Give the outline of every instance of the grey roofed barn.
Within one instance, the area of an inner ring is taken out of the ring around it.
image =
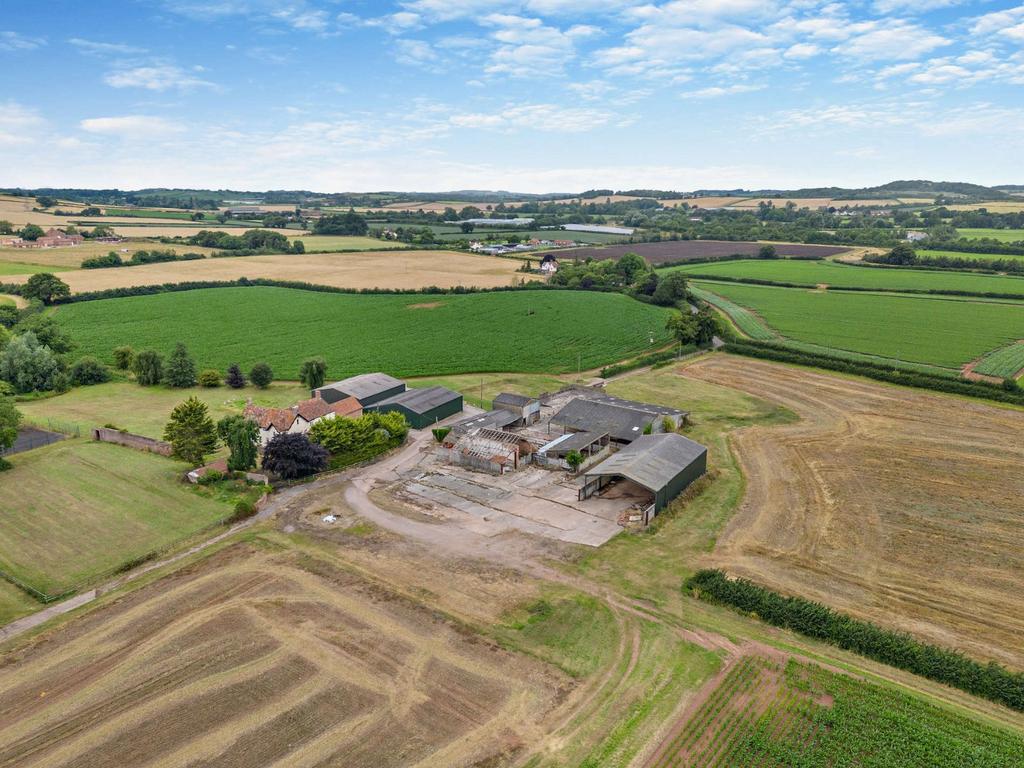
[[[498,409],[473,415],[460,420],[451,426],[452,433],[456,436],[474,431],[478,429],[502,429],[517,422],[520,418],[518,414],[502,409]]]
[[[572,400],[551,418],[551,423],[570,431],[606,433],[616,442],[630,442],[642,436],[647,427],[655,424],[660,414],[611,403],[588,399],[580,397]]]
[[[399,394],[368,406],[365,410],[384,412],[398,411],[404,414],[413,428],[421,429],[462,411],[463,399],[461,394],[440,386],[424,388],[409,389]]]
[[[585,473],[587,483],[593,480],[604,484],[606,478],[621,477],[632,481],[650,491],[654,496],[655,512],[659,511],[694,481],[705,473],[707,468],[707,447],[675,433],[640,436],[635,441]]]
[[[332,403],[350,396],[356,398],[364,407],[381,401],[405,391],[406,387],[404,382],[392,376],[379,372],[373,372],[350,377],[324,386],[314,391],[313,396],[318,395],[328,403]]]
[[[661,416],[669,416],[675,418],[679,424],[684,423],[689,412],[666,406],[623,399],[602,392],[598,392],[587,396],[592,400],[603,403],[615,405]]]
[[[511,405],[520,408],[527,405],[536,400],[527,396],[514,393],[504,392],[496,396],[493,401],[494,408],[498,408],[501,405]]]

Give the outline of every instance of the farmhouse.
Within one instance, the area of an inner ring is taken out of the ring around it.
[[[19,239],[11,243],[12,247],[27,248],[38,248],[71,247],[76,246],[84,242],[84,236],[77,234],[68,234],[55,228],[51,228],[42,236],[33,241]]]
[[[279,433],[307,433],[312,424],[324,418],[333,418],[339,416],[351,418],[357,418],[362,415],[362,406],[356,398],[346,397],[332,403],[315,396],[288,409],[274,408],[265,408],[249,403],[243,412],[244,416],[256,422],[260,433],[260,443],[264,446]]]
[[[542,258],[540,265],[540,271],[545,274],[554,274],[558,269],[558,262],[556,258],[553,254],[545,254]]]
[[[608,435],[613,442],[624,444],[630,443],[646,433],[665,432],[665,422],[666,418],[674,430],[685,423],[688,414],[677,409],[625,400],[600,393],[592,393],[585,397],[576,397],[550,418],[551,425],[562,428],[565,432],[589,432]]]
[[[636,495],[642,501],[642,522],[645,524],[691,484],[705,473],[707,468],[707,448],[678,434],[668,433],[640,436],[630,444],[585,473],[583,486],[579,490],[580,501],[595,495]]]
[[[516,414],[517,420],[513,426],[525,426],[536,423],[540,417],[541,404],[539,400],[522,395],[505,392],[495,397],[491,406],[496,410],[503,410]]]
[[[363,406],[369,411],[402,413],[413,428],[422,429],[432,425],[463,410],[463,399],[461,394],[440,386],[426,388],[408,389],[392,397]]]
[[[364,407],[374,404],[402,393],[406,391],[406,385],[403,381],[383,373],[375,372],[355,376],[326,385],[313,391],[312,396],[321,398],[330,403],[349,397],[355,398]]]

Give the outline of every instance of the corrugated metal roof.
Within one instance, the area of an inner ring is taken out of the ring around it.
[[[707,447],[674,433],[640,436],[635,441],[600,464],[585,473],[587,478],[612,475],[625,477],[654,492],[664,488],[681,472],[707,452]]]
[[[519,420],[520,416],[509,411],[501,409],[496,409],[464,418],[452,425],[452,433],[460,434],[483,428],[502,428],[510,425]]]
[[[594,443],[609,435],[604,432],[579,432],[566,435],[566,439],[549,448],[547,452],[556,455],[564,455],[573,450],[580,451],[588,447]]]
[[[371,408],[381,408],[388,405],[399,405],[417,414],[423,414],[437,407],[462,397],[461,394],[440,386],[428,387],[430,388],[408,389],[402,393],[374,404]]]
[[[594,392],[587,395],[588,398],[598,402],[606,403],[644,412],[660,415],[666,415],[680,417],[688,415],[688,412],[670,407],[647,403],[623,399],[601,392]]]
[[[574,431],[608,433],[613,439],[631,441],[642,435],[646,427],[655,421],[657,414],[581,397],[572,400],[550,419],[552,423]]]
[[[359,400],[363,400],[399,386],[404,386],[404,382],[387,374],[379,372],[358,375],[329,384],[324,385],[321,389],[331,389],[340,391]]]
[[[494,405],[501,404],[512,405],[518,407],[523,407],[536,400],[530,397],[514,393],[503,392],[496,396],[493,401]]]

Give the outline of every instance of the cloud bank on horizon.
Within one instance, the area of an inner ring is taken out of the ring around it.
[[[141,0],[131,3],[97,0],[61,11],[30,0],[7,0],[0,26],[0,186],[283,188],[327,191],[501,189],[529,192],[574,191],[593,187],[678,189],[869,185],[897,178],[957,179],[986,183],[1024,183],[1024,4],[1011,0],[866,0],[855,2],[820,0],[600,0]]]

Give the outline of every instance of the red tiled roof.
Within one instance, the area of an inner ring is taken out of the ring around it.
[[[346,397],[332,404],[331,409],[334,414],[340,416],[346,416],[361,411],[362,407],[359,401],[354,397]]]
[[[315,397],[302,402],[292,408],[296,413],[307,421],[311,422],[333,412],[332,411],[331,405],[319,397]]]
[[[242,415],[256,422],[261,429],[266,430],[272,426],[280,432],[287,431],[294,422],[296,414],[292,409],[265,408],[249,404],[246,407]]]

